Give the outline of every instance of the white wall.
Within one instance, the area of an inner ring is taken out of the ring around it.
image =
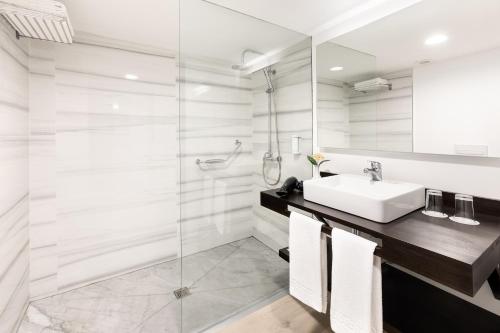
[[[29,179],[30,197],[30,296],[38,296],[57,289],[57,278],[58,258],[57,251],[58,235],[56,215],[57,214],[56,195],[56,103],[54,44],[40,41],[30,41],[30,83],[29,87],[30,103],[30,144],[29,157],[30,175]]]
[[[0,20],[0,170],[0,320],[0,333],[8,333],[13,332],[20,321],[28,301],[29,291],[28,284],[29,270],[28,195],[28,125],[29,110],[28,89],[29,85],[28,70],[29,61],[27,43],[23,41],[16,41],[14,32],[1,17]]]
[[[390,153],[362,151],[338,151],[331,153],[326,153],[332,161],[324,165],[322,169],[337,173],[346,173],[363,174],[363,168],[368,166],[367,160],[373,159],[382,162],[384,178],[418,183],[427,187],[459,193],[463,193],[500,200],[500,159],[494,159],[452,156],[429,155],[405,153]]]
[[[414,136],[415,152],[439,154],[456,154],[455,145],[476,145],[488,147],[488,156],[500,157],[500,103],[498,96],[500,89],[500,48],[478,53],[414,68]]]

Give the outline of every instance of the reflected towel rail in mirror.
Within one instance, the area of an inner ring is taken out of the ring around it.
[[[231,153],[224,159],[210,159],[206,160],[196,159],[196,163],[201,169],[202,165],[207,166],[214,165],[218,165],[227,163],[231,158],[237,154],[242,144],[242,142],[238,139],[234,141],[235,147]]]

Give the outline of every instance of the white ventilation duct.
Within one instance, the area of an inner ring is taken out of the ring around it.
[[[392,88],[392,84],[390,84],[388,80],[381,78],[375,78],[370,80],[359,82],[354,84],[354,90],[362,92],[373,91],[385,89],[387,89],[391,90]]]
[[[13,27],[17,32],[19,36],[63,43],[73,43],[74,32],[70,22],[66,8],[63,4],[58,1],[50,0],[0,0],[0,12]]]

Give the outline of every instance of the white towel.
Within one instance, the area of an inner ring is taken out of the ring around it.
[[[378,244],[335,227],[332,233],[332,283],[330,312],[331,326],[335,333],[383,333],[382,302],[381,258],[372,255]]]
[[[290,294],[305,304],[320,312],[325,313],[327,306],[327,276],[326,271],[327,267],[326,252],[326,235],[321,232],[323,223],[300,214],[292,212],[290,216],[290,230],[289,241],[290,263]]]

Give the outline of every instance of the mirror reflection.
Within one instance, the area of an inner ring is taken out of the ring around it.
[[[421,153],[500,157],[500,132],[497,127],[500,122],[500,102],[497,97],[500,87],[500,39],[499,0],[487,0],[460,2],[449,0],[425,0],[400,12],[328,41],[317,48],[317,111],[318,143],[321,148],[338,148]]]

